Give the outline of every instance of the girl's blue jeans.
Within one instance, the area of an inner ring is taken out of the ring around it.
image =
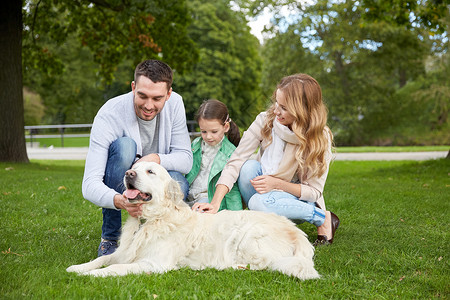
[[[128,137],[122,137],[113,142],[109,147],[108,158],[105,171],[104,184],[113,189],[118,193],[122,194],[126,188],[123,183],[123,179],[126,171],[131,168],[136,158],[137,146],[134,140]],[[118,240],[122,224],[121,215],[121,210],[103,208],[102,238],[109,240]],[[188,182],[180,172],[174,171],[168,171],[171,177],[179,183],[185,198],[186,199],[189,190],[189,186]]]
[[[325,220],[325,211],[315,206],[315,202],[310,202],[304,201],[287,192],[274,190],[264,194],[260,194],[255,190],[250,182],[253,178],[262,175],[262,170],[260,162],[253,160],[249,160],[245,162],[240,171],[238,182],[239,189],[244,200],[250,210],[255,210],[259,211],[270,212],[287,217],[297,224],[302,223],[306,221],[316,226],[319,226],[323,224]]]

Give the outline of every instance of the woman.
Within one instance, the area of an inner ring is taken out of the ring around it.
[[[331,159],[332,133],[326,125],[327,119],[327,110],[323,101],[320,87],[316,80],[307,74],[296,74],[283,78],[280,82],[272,97],[273,103],[266,112],[259,114],[256,119],[244,134],[237,148],[223,170],[211,203],[196,204],[192,208],[204,212],[213,213],[217,212],[223,198],[233,186],[237,180],[243,198],[249,209],[277,213],[299,223],[305,221],[318,226],[318,237],[315,244],[328,244],[333,242],[335,230],[339,227],[339,218],[330,211],[326,211],[323,193]],[[260,147],[256,161],[247,159]]]

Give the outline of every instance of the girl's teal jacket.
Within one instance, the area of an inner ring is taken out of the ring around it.
[[[216,190],[216,184],[226,163],[236,148],[225,136],[222,142],[221,147],[215,157],[208,178],[208,197],[210,203]],[[193,155],[193,166],[190,172],[185,176],[190,185],[197,176],[200,170],[202,157],[201,148],[202,138],[198,137],[191,144]],[[235,184],[229,193],[227,193],[222,202],[219,211],[224,209],[229,210],[241,210],[243,209],[241,196],[237,184]]]

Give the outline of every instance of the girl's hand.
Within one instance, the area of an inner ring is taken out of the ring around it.
[[[260,194],[266,193],[278,188],[279,189],[280,189],[279,185],[282,180],[269,175],[261,175],[263,176],[258,176],[251,180],[250,181],[255,190]]]
[[[216,207],[210,203],[195,203],[192,208],[192,210],[197,211],[203,213],[207,213],[214,214],[218,212],[218,207]]]

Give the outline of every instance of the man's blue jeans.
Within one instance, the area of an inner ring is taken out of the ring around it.
[[[118,193],[122,194],[126,188],[123,183],[123,179],[126,171],[131,168],[136,158],[137,146],[134,140],[128,137],[122,137],[113,142],[110,146],[108,154],[108,158],[105,171],[104,184],[113,189]],[[121,215],[121,210],[103,208],[102,238],[108,240],[118,240],[122,224]],[[182,191],[186,200],[189,189],[189,185],[186,179],[180,172],[174,171],[169,171],[170,176],[179,183]]]
[[[325,220],[325,211],[316,207],[314,202],[310,202],[304,201],[287,192],[274,190],[260,195],[253,187],[249,181],[262,174],[261,163],[255,160],[250,160],[245,162],[240,171],[240,174],[238,180],[239,189],[244,200],[250,210],[255,210],[259,211],[272,212],[286,217],[297,223],[308,222],[316,226],[319,226],[323,224]]]

